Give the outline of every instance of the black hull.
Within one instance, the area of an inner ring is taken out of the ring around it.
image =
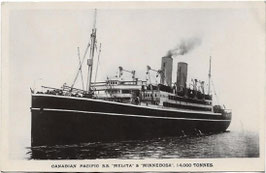
[[[146,108],[148,107],[123,104],[92,99],[47,95],[32,95],[32,127],[31,131],[32,139],[32,146],[49,145],[56,145],[75,144],[89,142],[122,140],[166,136],[175,136],[198,132],[206,133],[216,133],[225,131],[231,123],[231,115],[229,114],[220,115],[206,112],[206,113],[191,111],[174,111],[166,109]]]

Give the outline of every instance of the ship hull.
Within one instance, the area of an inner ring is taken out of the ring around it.
[[[227,114],[217,114],[209,112],[204,112],[177,110],[158,108],[149,108],[151,107],[105,101],[94,99],[38,94],[32,95],[32,105],[31,109],[32,123],[31,135],[32,141],[32,146],[51,145],[56,145],[75,144],[89,142],[100,142],[120,140],[137,139],[144,139],[153,137],[174,136],[197,133],[216,133],[225,131],[231,123],[231,115]]]

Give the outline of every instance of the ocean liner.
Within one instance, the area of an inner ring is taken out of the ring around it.
[[[102,82],[92,82],[93,62],[96,46],[96,34],[95,19],[92,31],[90,41],[84,54],[83,58],[80,62],[79,68],[72,85],[68,86],[65,84],[60,88],[43,87],[45,91],[39,91],[31,90],[32,99],[31,112],[31,146],[76,144],[90,142],[100,142],[120,140],[144,139],[154,137],[171,136],[175,136],[204,133],[218,133],[226,131],[230,124],[231,120],[231,110],[227,109],[219,105],[213,105],[213,98],[210,92],[211,66],[211,58],[209,69],[209,84],[207,90],[204,82],[196,79],[192,79],[190,85],[187,78],[188,64],[183,62],[177,63],[177,76],[176,81],[172,81],[173,58],[169,55],[161,58],[161,67],[158,71],[147,65],[147,80],[141,80],[135,77],[135,72],[119,67],[119,74],[114,78],[108,78]],[[86,58],[87,51],[90,54],[87,60],[88,70],[86,89],[79,89],[73,87],[79,75],[83,78],[81,69],[83,62]],[[150,81],[150,77],[151,73],[155,73],[158,77],[161,80],[155,84]],[[122,79],[123,73],[130,73],[133,79],[127,80]]]

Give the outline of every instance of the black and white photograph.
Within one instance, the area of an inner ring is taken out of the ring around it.
[[[5,154],[1,156],[4,170],[26,170],[33,166],[32,171],[45,170],[59,171],[64,170],[79,170],[88,172],[98,170],[159,170],[188,171],[193,170],[206,171],[260,171],[264,171],[265,87],[265,2],[112,2],[99,2],[29,3],[2,3],[2,32],[1,85],[2,103],[1,150]],[[48,166],[36,166],[41,163]]]

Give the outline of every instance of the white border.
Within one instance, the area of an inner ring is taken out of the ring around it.
[[[8,17],[11,9],[65,9],[69,9],[76,8],[74,9],[97,8],[124,8],[128,9],[137,8],[213,8],[244,8],[253,7],[257,9],[259,15],[265,16],[264,2],[252,2],[247,3],[239,2],[232,2],[228,3],[220,2],[211,3],[187,2],[170,2],[166,3],[160,2],[107,2],[103,3],[99,2],[87,3],[84,2],[78,3],[71,2],[67,3],[49,3],[45,2],[37,3],[30,2],[28,3],[2,3],[2,57],[1,66],[2,78],[1,93],[2,95],[1,112],[1,171],[48,171],[57,172],[70,171],[75,172],[79,171],[83,172],[94,171],[108,172],[113,171],[119,172],[124,171],[173,171],[172,169],[163,168],[143,169],[137,168],[131,169],[127,168],[113,169],[71,169],[67,168],[63,169],[55,169],[51,168],[51,164],[79,164],[100,163],[98,164],[107,163],[139,163],[137,164],[146,163],[179,163],[184,162],[188,163],[195,162],[212,162],[215,166],[211,168],[180,168],[173,170],[176,171],[188,171],[192,172],[205,171],[265,171],[264,162],[264,142],[265,138],[264,133],[265,125],[265,94],[264,90],[261,91],[262,95],[261,99],[259,100],[260,110],[260,127],[264,127],[260,129],[260,158],[235,158],[213,159],[174,159],[150,160],[152,159],[144,160],[119,160],[115,159],[101,160],[77,160],[55,161],[33,161],[9,160],[7,152],[9,150],[7,138],[8,136],[7,130],[11,128],[8,127],[8,91],[9,87],[7,82],[8,78],[8,49],[9,41],[8,37],[9,33],[8,26]],[[265,87],[265,80],[259,82]],[[265,60],[262,66],[265,72]],[[263,80],[265,78],[265,74],[258,74],[259,75],[263,75]]]

